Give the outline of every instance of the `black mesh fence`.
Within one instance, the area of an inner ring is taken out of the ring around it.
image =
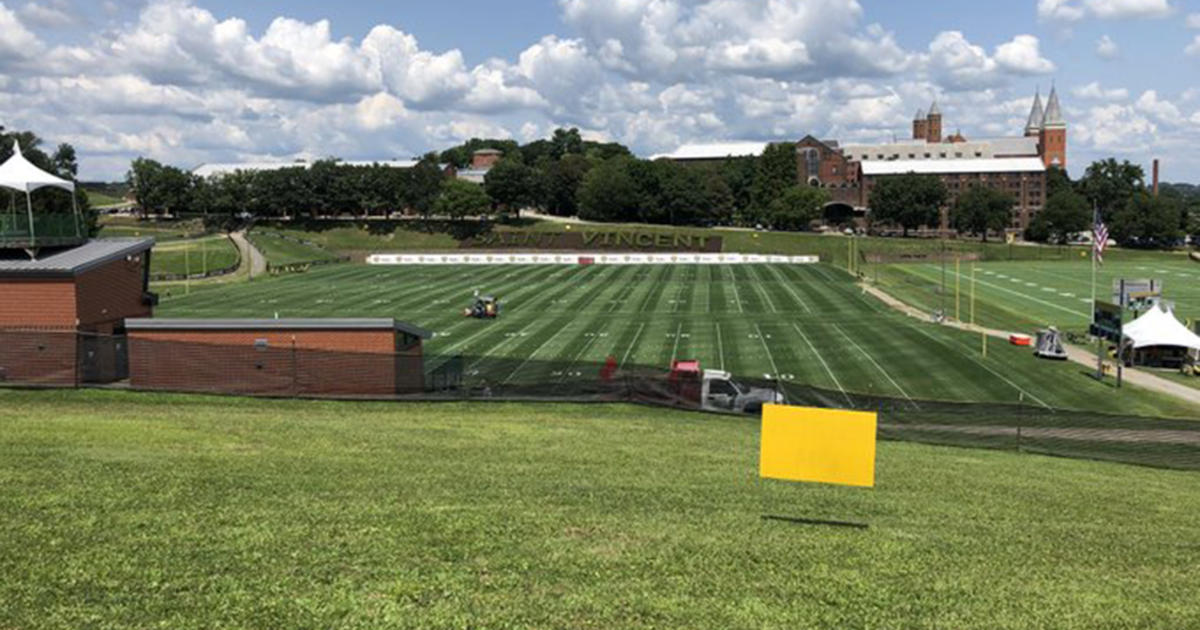
[[[137,336],[81,334],[72,331],[0,330],[0,384],[11,386],[52,387],[108,386],[144,391],[192,392],[257,396],[359,400],[628,402],[756,417],[765,403],[780,402],[795,405],[879,412],[880,438],[967,447],[1000,449],[1200,471],[1200,420],[1153,418],[1047,408],[1039,405],[953,402],[879,397],[702,371],[672,373],[661,367],[619,364],[614,358],[600,363],[464,355],[423,357],[419,347],[371,349],[358,340],[350,350],[315,349],[314,344],[346,343],[344,339],[297,338],[291,342],[253,338],[194,341],[142,339]]]

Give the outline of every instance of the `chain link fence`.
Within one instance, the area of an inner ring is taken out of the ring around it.
[[[136,390],[344,400],[627,402],[755,417],[765,403],[780,402],[795,405],[879,412],[879,438],[945,445],[1009,450],[1200,471],[1200,421],[1119,415],[1018,404],[976,403],[889,398],[816,388],[794,383],[696,373],[673,373],[652,366],[574,361],[568,362],[486,356],[425,357],[413,352],[332,351],[264,344],[189,343],[48,330],[0,330],[0,385],[22,387],[71,387],[104,386]]]

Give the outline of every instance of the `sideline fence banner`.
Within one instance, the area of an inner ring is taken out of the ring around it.
[[[815,255],[792,256],[730,253],[675,253],[667,254],[580,252],[568,254],[538,253],[503,253],[469,254],[436,253],[372,254],[365,259],[367,263],[373,265],[570,265],[589,264],[612,265],[735,264],[815,264],[820,262],[820,257]]]

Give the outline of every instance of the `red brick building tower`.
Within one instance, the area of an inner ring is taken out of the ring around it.
[[[935,99],[928,113],[927,118],[927,133],[926,138],[928,143],[942,143],[943,134],[942,115]]]
[[[1047,103],[1039,134],[1039,152],[1047,168],[1053,166],[1065,169],[1067,165],[1066,151],[1067,147],[1067,126],[1062,114],[1060,105],[1056,90],[1052,87]]]
[[[924,109],[918,109],[913,120],[912,130],[912,139],[917,140],[923,140],[927,138],[928,134],[928,123]]]

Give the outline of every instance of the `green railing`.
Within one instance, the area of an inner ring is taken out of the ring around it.
[[[77,222],[75,214],[62,214],[34,213],[33,218],[33,227],[31,231],[28,214],[9,212],[0,213],[0,247],[44,247],[76,244],[87,240],[86,227]]]

